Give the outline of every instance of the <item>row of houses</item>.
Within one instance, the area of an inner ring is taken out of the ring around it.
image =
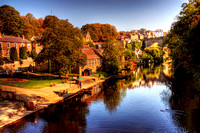
[[[24,37],[18,37],[3,35],[0,32],[0,46],[2,50],[2,56],[5,57],[9,57],[10,55],[10,50],[13,46],[14,47],[18,50],[17,51],[19,55],[19,51],[21,47],[25,47],[27,48],[27,52],[30,53],[31,53],[32,50],[34,50],[39,54],[43,48],[41,45],[34,40],[34,36],[32,39],[32,41],[27,41],[29,40],[24,39]]]
[[[133,30],[129,32],[126,32],[126,35],[119,36],[118,40],[125,41],[123,40],[131,42],[132,41],[136,41],[148,39],[153,38],[157,38],[161,37],[166,36],[166,32],[162,32],[164,31],[160,29],[153,31],[143,29],[139,30]]]
[[[43,48],[44,47],[37,42],[35,37],[32,37],[30,42],[23,37],[20,37],[8,36],[0,34],[0,46],[2,50],[2,53],[3,57],[9,57],[10,55],[10,50],[12,47],[16,47],[19,55],[20,48],[22,47],[26,47],[28,53],[31,53],[32,50],[34,50],[39,54]],[[101,66],[102,58],[100,50],[102,48],[100,48],[102,43],[99,43],[97,49],[90,47],[87,45],[83,45],[82,52],[82,53],[86,54],[87,58],[87,65],[78,67],[72,71],[73,72],[82,75],[90,75],[91,73],[95,73],[100,66]],[[86,32],[86,36],[82,35],[85,37],[85,42],[91,41],[91,37],[88,32],[87,34]],[[43,70],[45,69],[40,69]],[[10,64],[9,66],[11,66]]]

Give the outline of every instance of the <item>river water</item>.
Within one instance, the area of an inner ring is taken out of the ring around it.
[[[134,72],[126,79],[116,80],[118,79],[112,79],[108,80],[102,84],[97,85],[92,88],[91,94],[86,94],[78,96],[74,98],[50,107],[32,115],[12,125],[6,127],[0,131],[1,132],[5,132],[36,133],[45,132],[60,133],[64,132],[68,133],[85,132],[118,132],[155,133],[194,132],[200,132],[200,128],[198,123],[200,123],[199,98],[199,94],[196,92],[189,94],[189,99],[185,94],[183,99],[183,94],[177,95],[174,94],[171,82],[166,79],[160,67],[156,68],[153,67],[149,68],[140,68],[135,72]]]

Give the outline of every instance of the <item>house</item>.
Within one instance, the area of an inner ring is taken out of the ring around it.
[[[87,33],[83,33],[83,37],[85,38],[85,42],[93,42],[92,38],[91,37],[89,32],[85,32]]]
[[[87,76],[91,74],[96,72],[98,67],[102,66],[101,65],[101,61],[102,62],[100,57],[99,55],[95,53],[94,49],[88,46],[89,45],[84,45],[82,49],[81,48],[82,52],[82,53],[86,54],[87,58],[87,64],[84,66],[80,66],[77,68],[73,70],[72,69],[72,73],[79,73],[81,75]]]
[[[37,40],[36,42],[37,37],[33,36],[31,39],[32,47],[32,49],[36,51],[37,55],[38,54],[42,51],[43,47]]]
[[[12,36],[2,35],[0,32],[0,46],[2,49],[2,53],[3,57],[9,57],[10,55],[10,50],[12,47],[16,47],[18,54],[19,56],[19,52],[21,47],[25,47],[27,48],[27,52],[30,53],[32,49],[31,44],[31,42],[25,39],[23,38],[25,37],[19,38],[21,37],[16,37]]]

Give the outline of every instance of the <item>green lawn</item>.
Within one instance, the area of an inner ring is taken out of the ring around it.
[[[101,79],[105,79],[104,78],[109,76],[110,75],[104,72],[100,72],[92,75],[89,76],[94,77],[99,77],[99,73],[101,78]]]
[[[29,78],[27,82],[22,82],[14,83],[8,82],[4,82],[1,80],[0,79],[0,84],[5,85],[18,87],[22,88],[37,89],[47,87],[54,83],[55,84],[62,83],[62,79],[48,78],[43,78],[45,79],[41,78]]]

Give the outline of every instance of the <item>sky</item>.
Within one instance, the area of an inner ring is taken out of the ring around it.
[[[45,16],[52,14],[56,16],[60,19],[68,19],[70,23],[77,27],[81,28],[83,25],[93,23],[101,23],[103,24],[108,23],[115,26],[118,31],[126,31],[137,30],[143,28],[148,30],[152,30],[161,29],[167,32],[170,28],[172,23],[176,21],[176,17],[180,12],[182,3],[189,1],[187,0],[0,0],[0,5],[9,5],[15,8],[19,12],[21,16],[25,16],[28,12],[29,13],[33,14],[35,18],[45,18]]]

